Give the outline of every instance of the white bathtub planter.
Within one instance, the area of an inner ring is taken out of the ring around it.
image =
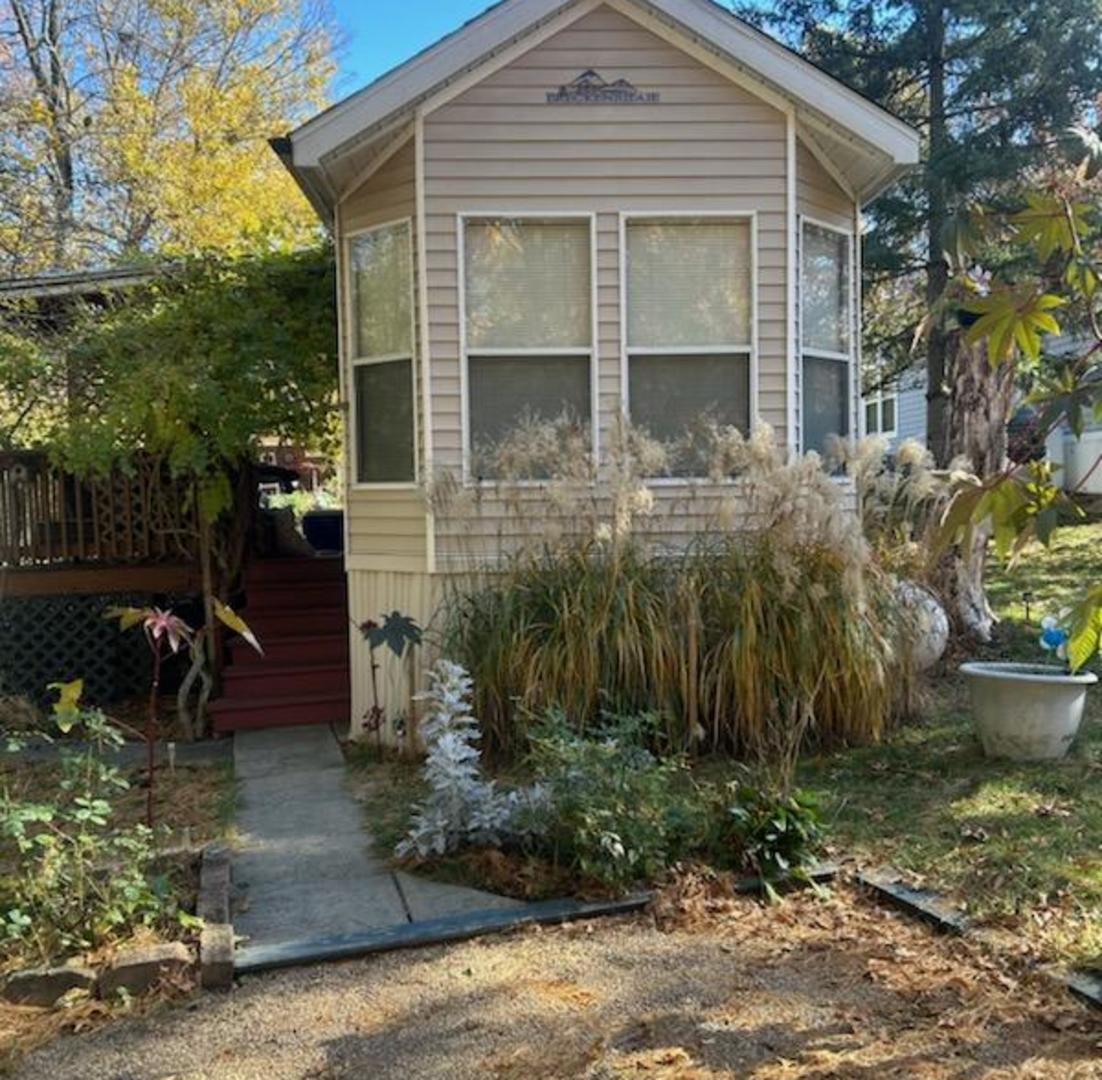
[[[986,756],[1023,761],[1059,759],[1067,753],[1078,731],[1082,718],[1088,689],[1098,678],[1092,673],[1067,674],[1066,669],[1053,665],[1001,662],[973,662],[962,665],[961,671],[969,679],[973,712],[979,736]]]
[[[1054,665],[1004,662],[969,662],[960,669],[969,681],[974,718],[985,755],[1021,761],[1058,760],[1069,751],[1082,721],[1088,688],[1099,680],[1090,672],[1069,673],[1068,668]],[[1042,620],[1041,646],[1063,660],[1066,656],[1068,634],[1053,617]]]

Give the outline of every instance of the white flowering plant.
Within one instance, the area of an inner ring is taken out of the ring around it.
[[[447,855],[467,846],[523,845],[546,826],[547,790],[539,784],[517,789],[503,789],[483,776],[480,746],[480,728],[469,707],[472,682],[463,666],[440,659],[428,673],[430,689],[418,698],[428,706],[421,730],[428,750],[423,771],[430,794],[415,807],[409,832],[396,851],[401,856],[429,857]]]

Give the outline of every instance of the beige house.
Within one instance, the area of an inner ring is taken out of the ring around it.
[[[523,417],[575,416],[584,425],[599,463],[619,415],[667,440],[704,412],[745,429],[766,420],[793,451],[818,448],[829,434],[857,432],[861,208],[918,160],[919,138],[913,129],[709,0],[506,0],[279,141],[276,148],[337,239],[342,377],[348,420],[346,554],[351,617],[358,621],[395,608],[427,620],[441,579],[458,561],[455,523],[429,509],[424,487],[446,473],[463,486],[484,482],[480,455]],[[368,660],[359,642],[352,647],[353,717],[367,709]],[[689,475],[655,479],[656,512],[674,514]],[[482,510],[493,531],[493,492]]]

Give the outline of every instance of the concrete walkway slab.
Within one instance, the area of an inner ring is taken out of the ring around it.
[[[408,913],[391,871],[370,852],[370,837],[364,832],[361,808],[345,788],[343,755],[331,731],[325,727],[310,725],[235,734],[235,770],[240,786],[237,824],[241,839],[234,866],[235,885],[244,890],[245,905],[234,917],[234,930],[251,944],[275,945],[319,933],[358,933],[408,921]]]
[[[236,821],[240,842],[234,855],[233,878],[242,900],[232,922],[241,942],[234,965],[237,970],[254,970],[274,957],[282,964],[290,957],[310,952],[305,943],[323,941],[409,942],[417,939],[423,924],[427,933],[467,936],[483,924],[497,927],[502,917],[521,917],[531,905],[478,890],[429,881],[404,872],[395,873],[374,853],[361,806],[346,787],[344,758],[331,729],[321,726],[302,726],[236,733],[234,740],[234,764],[239,786],[239,806]]]
[[[397,872],[395,876],[410,914],[411,921],[416,922],[481,911],[496,910],[514,910],[526,907],[525,902],[472,888],[432,881],[403,872]]]

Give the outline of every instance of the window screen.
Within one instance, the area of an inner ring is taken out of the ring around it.
[[[355,480],[361,483],[411,482],[415,479],[412,302],[412,256],[409,224],[405,222],[374,229],[348,239],[348,268],[351,291],[351,341],[353,380]]]
[[[349,243],[354,313],[354,359],[412,354],[412,332],[411,291],[412,271],[411,248],[408,224],[403,223],[378,229],[353,237]]]
[[[671,453],[670,470],[676,476],[707,476],[711,468],[693,436],[709,421],[748,432],[751,423],[750,376],[752,329],[752,270],[751,227],[747,220],[699,219],[630,220],[625,227],[625,240],[629,410],[632,423],[665,444]]]
[[[366,483],[405,482],[414,480],[414,411],[411,360],[360,365],[355,366],[355,404],[357,481]]]
[[[589,222],[567,220],[466,221],[464,230],[465,312],[467,370],[469,463],[472,474],[487,478],[494,476],[494,449],[524,422],[562,420],[588,429],[591,421],[592,311],[591,247]]]
[[[881,401],[881,423],[880,430],[884,432],[894,432],[896,429],[896,397],[893,395],[884,397]]]
[[[732,426],[746,433],[750,424],[749,362],[746,355],[640,355],[632,358],[629,368],[629,394],[633,424],[644,429],[650,436],[667,445],[671,452],[670,471],[674,476],[707,476],[711,467],[691,438],[696,427],[710,421],[722,427]]]
[[[591,339],[591,257],[588,222],[499,221],[467,222],[465,233],[465,294],[467,347],[472,351],[482,349],[588,347]]]
[[[507,358],[471,356],[468,369],[470,402],[469,418],[472,448],[482,476],[493,472],[489,460],[493,449],[523,421],[555,421],[561,419],[584,426],[588,426],[590,414],[590,362],[588,356]]]
[[[849,239],[847,235],[805,222],[802,237],[802,335],[804,348],[838,354],[848,353],[850,336],[849,317],[850,276],[849,267]]]
[[[626,228],[628,311],[628,342],[630,347],[749,346],[751,338],[751,283],[750,226],[746,221],[655,221],[629,222]]]
[[[823,455],[827,449],[830,435],[845,437],[849,435],[849,362],[806,355],[803,361],[802,395],[803,407],[803,442],[805,451],[816,451]]]

